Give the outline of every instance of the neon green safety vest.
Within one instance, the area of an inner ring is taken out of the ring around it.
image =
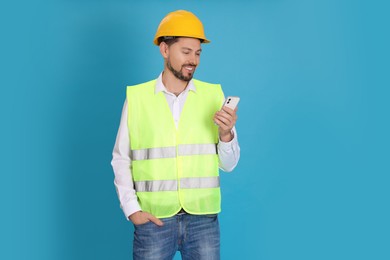
[[[218,129],[213,120],[214,113],[221,108],[224,97],[220,85],[193,80],[197,92],[189,91],[184,108],[181,113],[179,124],[176,130],[173,117],[163,92],[155,93],[156,79],[139,85],[127,87],[128,117],[128,126],[130,138],[132,164],[131,168],[136,192],[142,210],[148,212],[160,218],[173,216],[182,208],[191,214],[212,214],[220,212],[220,192],[217,148],[218,138]]]

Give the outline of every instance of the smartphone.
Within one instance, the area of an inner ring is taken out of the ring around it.
[[[223,105],[224,106],[226,106],[232,109],[233,111],[236,108],[239,102],[240,98],[236,96],[228,96],[225,101]]]

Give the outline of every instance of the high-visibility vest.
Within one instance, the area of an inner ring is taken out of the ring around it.
[[[177,129],[165,96],[163,92],[155,93],[156,79],[142,84],[127,87],[128,117],[128,123],[131,151],[130,156],[132,160],[131,167],[134,184],[139,203],[143,211],[149,212],[159,218],[174,216],[182,208],[190,214],[212,214],[220,212],[220,195],[217,144],[219,139],[218,128],[214,123],[213,118],[215,112],[219,110],[223,102],[224,96],[220,85],[193,80],[197,92],[189,91],[185,104],[181,113]]]

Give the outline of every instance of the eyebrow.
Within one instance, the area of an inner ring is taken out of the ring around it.
[[[188,47],[182,47],[182,50],[187,50],[192,51],[192,49]],[[195,52],[201,52],[202,50],[203,49],[199,49]]]

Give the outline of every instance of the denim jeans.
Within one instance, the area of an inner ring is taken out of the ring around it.
[[[217,214],[209,215],[199,215],[181,214],[168,218],[162,218],[164,225],[160,227],[151,222],[140,225],[135,225],[133,248],[133,260],[172,260],[177,250],[180,252],[183,260],[220,260],[220,235],[218,218]]]

